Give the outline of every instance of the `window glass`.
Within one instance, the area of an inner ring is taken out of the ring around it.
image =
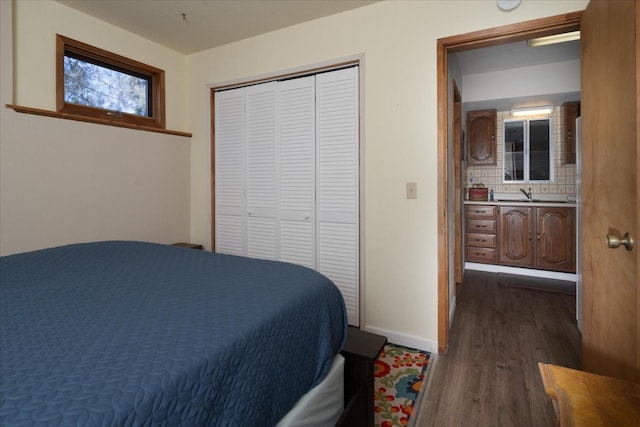
[[[524,148],[524,123],[523,121],[505,123],[504,164],[504,176],[505,181],[520,181],[524,180],[524,156],[525,152]]]
[[[87,120],[107,124],[125,123],[130,125],[161,128],[165,129],[165,116],[164,71],[149,65],[137,61],[57,34],[56,65],[56,97],[57,111]]]
[[[148,103],[150,86],[150,79],[139,77],[76,58],[67,53],[64,58],[64,98],[65,102],[105,109],[143,116],[149,116],[150,109]]]
[[[503,158],[503,170],[504,182],[510,182],[553,181],[553,144],[550,119],[537,119],[535,120],[504,120]]]
[[[529,123],[530,157],[530,167],[529,180],[539,180],[546,181],[550,180],[550,143],[549,120],[545,119],[543,120],[531,120]]]

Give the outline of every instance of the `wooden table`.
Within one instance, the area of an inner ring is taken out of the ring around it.
[[[562,427],[569,426],[609,427],[618,426],[640,426],[640,384],[625,381],[549,364],[539,363],[539,368],[545,388],[546,393],[552,398],[558,419],[558,425]]]

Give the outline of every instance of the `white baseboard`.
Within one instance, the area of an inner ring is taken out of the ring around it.
[[[464,268],[470,270],[483,271],[487,272],[502,273],[528,276],[544,278],[560,280],[576,282],[577,280],[577,275],[573,273],[556,272],[552,271],[504,266],[493,264],[486,264],[469,262],[465,262]]]
[[[369,325],[363,328],[366,331],[387,337],[387,342],[399,345],[430,352],[433,354],[437,354],[437,341],[430,340],[398,332],[388,330]]]

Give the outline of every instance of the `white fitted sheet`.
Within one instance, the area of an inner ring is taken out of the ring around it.
[[[344,409],[344,358],[338,353],[334,358],[329,372],[323,381],[300,398],[292,410],[286,414],[275,427],[322,427],[335,426],[341,415]]]

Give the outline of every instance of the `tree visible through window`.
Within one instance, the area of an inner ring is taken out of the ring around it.
[[[165,127],[164,110],[164,71],[74,40],[58,35],[57,64],[57,94],[58,111],[95,118],[104,118],[148,126]]]
[[[100,108],[144,116],[149,116],[148,100],[149,79],[137,77],[65,55],[64,60],[64,98],[65,102]]]

